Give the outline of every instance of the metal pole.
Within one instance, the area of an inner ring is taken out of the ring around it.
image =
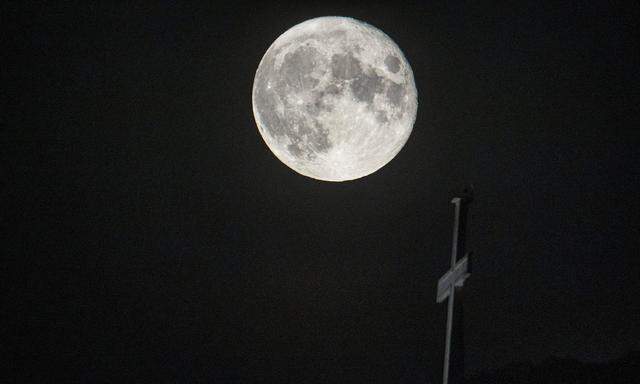
[[[452,250],[451,259],[451,266],[452,270],[455,267],[456,263],[458,248],[459,234],[461,203],[461,199],[457,197],[451,201],[455,206],[455,214],[453,232]]]
[[[453,284],[450,289],[450,294],[448,302],[448,306],[447,323],[446,334],[445,355],[444,359],[443,380],[443,384],[448,384],[449,370],[449,366],[451,343],[453,317],[454,303],[454,298],[455,288]]]
[[[450,361],[451,343],[451,339],[453,323],[453,319],[455,292],[455,284],[453,284],[450,289],[448,301],[447,322],[445,351],[443,373],[443,384],[448,384]],[[451,271],[455,268],[457,257],[459,237],[460,218],[461,208],[461,199],[457,197],[452,199],[451,203],[455,204],[455,211],[453,231],[451,262]]]

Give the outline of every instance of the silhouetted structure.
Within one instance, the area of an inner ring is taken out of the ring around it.
[[[437,303],[443,302],[448,297],[448,307],[443,376],[443,384],[453,383],[454,384],[461,383],[464,376],[464,336],[462,298],[461,288],[465,280],[470,274],[470,254],[465,254],[466,221],[468,206],[472,200],[472,195],[466,193],[462,196],[453,198],[452,202],[455,206],[451,261],[451,269],[438,281],[437,296]],[[458,262],[457,258],[458,254],[466,255]],[[455,327],[455,338],[452,339],[452,332]]]

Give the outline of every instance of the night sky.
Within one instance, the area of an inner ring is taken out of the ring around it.
[[[2,5],[1,15],[5,45],[2,63],[3,270],[10,278],[2,279],[4,350],[12,355],[10,374],[24,381],[283,383],[435,383],[441,379],[446,307],[435,303],[437,279],[449,268],[453,211],[450,198],[471,184],[477,197],[470,209],[468,248],[474,251],[473,273],[464,287],[467,375],[521,361],[540,361],[553,356],[605,362],[640,348],[639,179],[639,46],[636,32],[639,9],[591,2],[490,7],[473,2],[406,5],[402,2],[335,4],[176,4],[148,1],[118,4]],[[345,183],[320,182],[297,174],[274,157],[258,133],[251,109],[251,87],[257,66],[266,49],[283,31],[309,18],[330,15],[351,16],[380,28],[399,45],[414,70],[419,102],[417,120],[407,144],[394,160],[372,175]]]

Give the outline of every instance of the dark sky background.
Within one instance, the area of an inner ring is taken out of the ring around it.
[[[539,361],[554,355],[604,362],[640,348],[638,156],[639,54],[637,35],[638,8],[590,2],[547,5],[535,2],[496,7],[476,2],[325,4],[173,3],[144,1],[137,4],[114,3],[53,5],[4,4],[1,13],[5,45],[2,63],[2,116],[4,269],[11,277],[2,280],[3,301],[11,306],[4,349],[12,355],[11,373],[35,381],[121,381],[252,383],[436,383],[441,377],[446,307],[435,303],[436,281],[448,269],[454,193],[473,183],[477,197],[471,208],[468,248],[475,252],[474,271],[464,288],[468,375],[517,361]],[[382,29],[400,46],[413,68],[419,95],[417,122],[406,146],[391,163],[366,178],[344,183],[321,182],[298,175],[278,161],[261,140],[252,115],[251,90],[254,73],[265,50],[283,31],[309,18],[330,15],[352,16]]]

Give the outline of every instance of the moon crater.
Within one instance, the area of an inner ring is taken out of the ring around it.
[[[254,116],[261,135],[268,146],[281,161],[302,175],[326,181],[342,181],[355,179],[371,174],[389,162],[401,149],[411,133],[417,110],[417,93],[412,70],[400,49],[386,34],[372,26],[354,19],[341,17],[321,17],[298,24],[281,35],[269,48],[262,59],[255,76],[252,95]]]

